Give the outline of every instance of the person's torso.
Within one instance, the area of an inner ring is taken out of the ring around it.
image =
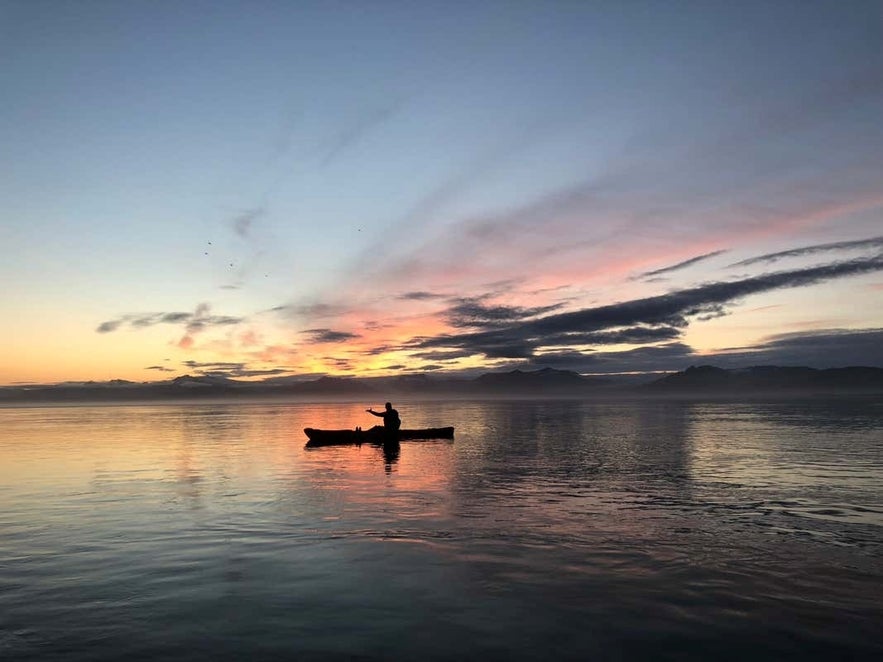
[[[391,409],[384,412],[383,417],[385,427],[391,427],[398,428],[400,424],[400,420],[397,410]]]

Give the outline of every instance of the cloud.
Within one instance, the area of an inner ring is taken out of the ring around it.
[[[321,159],[321,165],[326,166],[332,163],[344,152],[359,142],[374,129],[385,123],[398,112],[404,106],[404,102],[399,101],[362,114],[358,117],[348,126],[342,129],[330,142],[324,155]]]
[[[353,364],[349,358],[333,357],[322,357],[322,361],[333,366],[338,370],[345,371],[351,371],[353,368]]]
[[[728,252],[728,249],[720,249],[682,261],[676,264],[651,271],[644,272],[635,278],[641,279],[659,276],[659,275],[686,268],[700,262],[724,253]]]
[[[144,369],[149,370],[153,370],[163,372],[175,372],[175,370],[171,368],[165,367],[166,366],[152,365],[154,366],[149,366]]]
[[[683,369],[697,362],[697,358],[691,346],[678,342],[660,345],[641,347],[623,351],[597,352],[581,352],[570,350],[542,353],[532,358],[528,366],[536,368],[543,368],[547,367],[571,370],[582,373],[609,374],[632,372],[663,372]]]
[[[399,299],[404,300],[419,301],[432,300],[446,298],[446,295],[424,291],[416,291],[404,293],[398,296]]]
[[[161,315],[158,321],[162,323],[172,323],[185,322],[190,320],[193,315],[189,313],[166,313]]]
[[[879,184],[883,171],[883,160],[869,136],[879,134],[879,128],[856,131],[857,122],[839,122],[841,113],[857,107],[870,116],[880,98],[880,72],[873,65],[855,75],[819,81],[809,89],[795,89],[784,95],[746,95],[734,113],[711,114],[699,125],[685,115],[683,129],[691,129],[687,141],[663,121],[606,156],[607,169],[590,178],[547,191],[516,207],[491,209],[478,215],[440,219],[433,233],[395,232],[403,241],[382,246],[379,260],[374,248],[343,272],[352,288],[360,287],[368,271],[376,284],[393,287],[407,281],[413,290],[471,292],[482,279],[525,275],[538,286],[606,279],[621,273],[638,273],[677,250],[703,254],[721,245],[736,247],[836,221],[883,204]]]
[[[649,343],[674,336],[694,318],[705,319],[726,314],[729,305],[749,295],[780,289],[806,286],[837,278],[883,271],[883,256],[832,263],[809,268],[778,272],[733,281],[715,282],[666,294],[607,305],[560,313],[477,332],[458,334],[446,334],[413,340],[409,347],[420,350],[443,350],[458,349],[470,354],[483,354],[489,358],[530,358],[537,348],[558,345],[570,347],[582,341],[586,344],[607,344],[604,342]],[[594,335],[609,329],[620,329],[612,334]]]
[[[158,324],[179,325],[183,324],[187,335],[198,333],[210,327],[235,325],[246,321],[245,317],[210,315],[210,306],[206,303],[200,303],[193,313],[181,312],[157,313],[127,314],[115,319],[100,323],[96,329],[96,333],[109,333],[117,330],[124,326],[137,329],[147,328]]]
[[[247,238],[253,225],[260,217],[266,214],[266,209],[263,207],[256,208],[244,211],[233,218],[231,224],[234,231],[239,237]]]
[[[367,275],[379,286],[395,287],[403,281],[413,284],[414,291],[471,291],[487,280],[520,278],[531,290],[614,278],[658,261],[661,245],[668,254],[674,246],[696,249],[709,258],[708,245],[725,243],[732,246],[776,236],[880,205],[883,199],[878,193],[868,193],[845,172],[834,190],[824,185],[824,177],[805,176],[798,184],[785,177],[765,184],[753,181],[744,185],[750,191],[736,199],[724,191],[719,193],[724,200],[707,212],[710,201],[701,199],[676,179],[637,195],[646,175],[649,184],[658,173],[652,169],[631,179],[627,170],[555,191],[517,209],[452,222],[440,233],[404,254],[366,263],[353,270],[351,287],[356,288]]]
[[[718,353],[714,360],[723,366],[768,364],[773,365],[796,365],[822,368],[852,366],[883,366],[883,328],[871,328],[858,330],[848,329],[829,329],[773,335],[754,346],[734,348]]]
[[[681,370],[693,365],[709,364],[734,369],[763,365],[804,366],[818,368],[857,366],[883,366],[883,328],[858,330],[832,329],[770,336],[754,346],[737,348],[709,354],[698,354],[689,346],[680,342],[636,348],[628,351],[584,353],[569,351],[539,354],[529,364],[534,367],[553,367],[586,373],[607,374],[634,372],[665,372]]]
[[[438,361],[451,361],[471,355],[468,352],[456,349],[451,349],[449,350],[439,350],[425,351],[412,353],[412,356],[423,360]]]
[[[515,132],[493,139],[487,144],[478,146],[476,152],[462,162],[440,182],[422,195],[412,206],[385,228],[380,239],[365,248],[349,267],[349,275],[357,277],[369,267],[379,262],[389,262],[393,257],[411,254],[414,246],[407,240],[411,237],[424,235],[428,227],[441,218],[441,213],[466,192],[480,186],[495,170],[509,166],[519,152],[525,152],[560,128],[560,119],[545,113],[520,127]],[[400,239],[396,242],[389,242],[388,236],[395,236]]]
[[[125,318],[119,318],[119,319],[102,322],[96,329],[96,333],[109,333],[115,331],[123,324],[128,320]]]
[[[555,304],[530,308],[517,306],[499,305],[487,305],[481,301],[486,297],[468,297],[456,299],[454,305],[447,309],[446,316],[450,325],[454,327],[469,328],[479,327],[490,328],[497,327],[534,317],[550,312],[561,307],[561,304]]]
[[[304,330],[302,333],[309,336],[309,342],[316,343],[337,343],[349,341],[360,337],[358,334],[347,332],[337,331],[325,328],[313,329]]]
[[[640,326],[618,329],[611,331],[579,332],[570,332],[545,337],[537,344],[541,347],[546,346],[608,345],[623,344],[646,344],[676,339],[684,332],[682,328],[662,325],[654,327]]]
[[[192,360],[188,360],[181,363],[185,366],[200,375],[215,377],[230,378],[253,377],[261,377],[276,376],[290,373],[290,369],[279,367],[264,369],[260,369],[250,368],[245,362],[200,362]]]
[[[538,334],[607,328],[632,324],[666,324],[676,326],[686,326],[688,318],[699,314],[717,312],[720,306],[749,295],[777,289],[805,286],[836,278],[875,272],[883,270],[883,256],[840,262],[809,268],[766,274],[734,281],[716,282],[666,294],[615,304],[549,316],[525,323],[521,327],[525,333]]]
[[[534,359],[541,356],[555,355],[554,349],[566,348],[565,353],[575,352],[581,356],[585,354],[570,347],[627,344],[650,344],[679,338],[683,330],[673,326],[637,326],[609,331],[570,331],[546,335],[525,337],[518,329],[502,330],[458,336],[446,335],[433,338],[416,339],[415,347],[456,347],[460,349],[446,349],[414,353],[415,358],[427,360],[449,360],[482,354],[487,358],[498,359]]]
[[[279,160],[291,151],[293,139],[296,132],[303,120],[304,112],[301,107],[291,106],[282,115],[275,137],[272,141],[270,153],[268,160],[272,162]]]
[[[349,311],[349,307],[342,304],[323,302],[309,302],[311,303],[294,304],[296,303],[285,304],[274,307],[265,312],[272,312],[284,317],[302,317],[311,319],[332,318],[342,315]]]
[[[361,355],[368,356],[379,356],[391,351],[398,349],[397,347],[390,345],[376,345],[360,352]]]
[[[883,237],[873,237],[867,239],[819,244],[767,254],[733,263],[731,267],[751,265],[766,262],[774,262],[780,259],[792,257],[798,257],[820,253],[834,251],[869,249],[878,249],[883,248]]]
[[[201,362],[194,360],[185,360],[181,364],[192,369],[201,369],[224,370],[237,369],[243,367],[245,364],[241,362]]]
[[[376,331],[390,328],[394,327],[394,324],[388,323],[382,323],[375,320],[367,320],[362,323],[363,328],[367,331]]]

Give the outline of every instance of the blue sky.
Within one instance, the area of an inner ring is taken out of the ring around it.
[[[689,314],[669,333],[645,319],[633,322],[660,335],[652,341],[550,344],[536,336],[510,357],[457,339],[509,324],[513,338],[524,320],[646,299],[711,284],[881,255],[873,239],[883,234],[883,128],[883,21],[879,2],[472,3],[16,2],[0,2],[0,145],[0,226],[3,332],[5,382],[114,378],[153,379],[180,372],[232,370],[231,374],[380,374],[426,370],[454,371],[549,365],[589,372],[678,369],[696,362],[773,359],[781,334],[816,334],[821,344],[794,361],[852,359],[824,348],[857,347],[883,324],[883,278],[874,263],[806,284],[764,289],[720,304],[719,314]],[[738,261],[796,248],[834,246],[733,268]],[[646,278],[639,275],[711,254],[684,267]],[[427,359],[422,344],[446,350],[448,359]],[[651,366],[635,356],[666,356]]]

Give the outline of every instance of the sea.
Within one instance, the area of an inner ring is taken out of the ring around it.
[[[406,428],[456,426],[454,440],[402,442],[398,450],[369,445],[307,448],[304,427],[352,428],[376,423],[364,410],[381,403],[210,402],[8,407],[0,408],[0,660],[181,660],[836,660],[883,659],[883,401],[878,397],[761,402],[599,401],[576,400],[395,402]]]

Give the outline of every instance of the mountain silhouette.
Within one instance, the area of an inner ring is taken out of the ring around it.
[[[574,372],[546,368],[535,371],[527,371],[515,370],[503,373],[486,373],[473,380],[471,385],[474,390],[497,394],[548,395],[570,395],[583,394],[606,384],[606,380],[584,377]]]
[[[689,392],[699,394],[756,393],[824,393],[866,391],[883,391],[883,369],[872,367],[853,367],[822,369],[802,367],[758,366],[741,369],[724,369],[707,365],[691,367],[684,371],[666,376],[645,386],[645,391],[657,393],[682,393]]]
[[[483,374],[473,378],[418,374],[371,378],[361,378],[325,376],[309,381],[286,378],[272,378],[262,381],[240,381],[221,375],[185,375],[161,382],[135,382],[124,380],[101,382],[68,382],[56,384],[0,387],[0,402],[119,401],[268,397],[290,399],[364,399],[374,401],[408,398],[465,398],[498,397],[525,398],[662,397],[688,395],[692,397],[739,397],[857,393],[866,392],[883,393],[883,369],[874,367],[852,367],[825,369],[802,367],[761,366],[741,369],[727,369],[707,365],[693,367],[638,386],[626,386],[605,378],[587,377],[574,372],[548,368],[532,371],[516,370]]]

